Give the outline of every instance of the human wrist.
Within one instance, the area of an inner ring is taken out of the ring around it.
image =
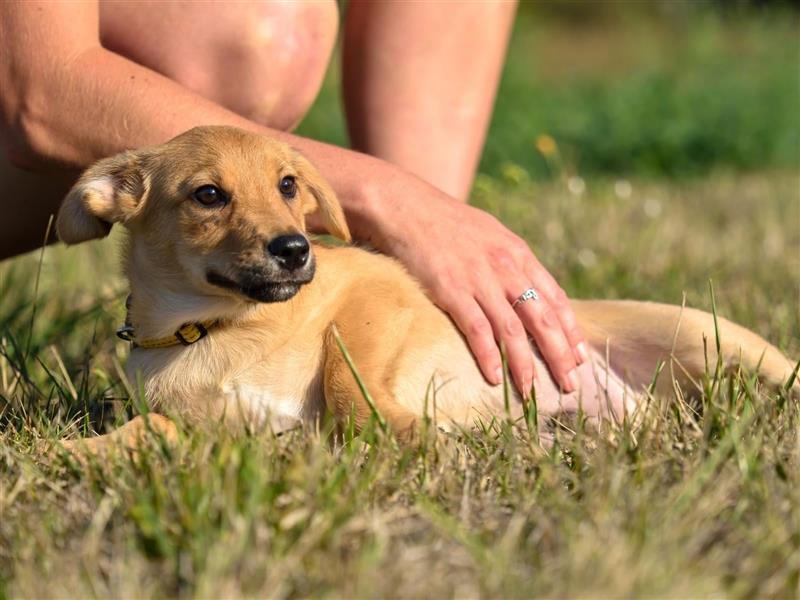
[[[362,160],[358,167],[357,172],[368,176],[359,175],[342,193],[342,201],[350,228],[354,238],[362,242],[367,242],[379,250],[386,252],[389,240],[389,227],[397,204],[404,199],[399,195],[403,185],[397,185],[408,176],[392,164],[362,154]]]

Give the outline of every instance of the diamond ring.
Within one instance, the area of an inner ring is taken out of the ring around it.
[[[519,305],[529,300],[539,300],[539,294],[532,288],[527,288],[512,304],[512,308],[516,309],[515,308]]]

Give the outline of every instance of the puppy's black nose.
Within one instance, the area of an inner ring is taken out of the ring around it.
[[[273,256],[280,266],[288,270],[294,270],[304,266],[308,263],[310,249],[308,240],[303,235],[284,235],[276,238],[269,242],[267,249],[270,255]]]

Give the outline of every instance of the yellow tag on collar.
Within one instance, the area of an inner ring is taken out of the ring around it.
[[[207,320],[202,322],[188,323],[183,325],[171,335],[160,338],[152,338],[140,340],[136,338],[133,328],[129,326],[124,326],[117,330],[117,336],[131,342],[135,347],[139,347],[147,349],[164,348],[179,345],[187,346],[195,343],[206,336],[208,334],[208,330],[216,324],[217,320]]]

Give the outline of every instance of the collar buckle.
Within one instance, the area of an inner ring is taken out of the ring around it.
[[[181,326],[174,334],[181,345],[187,346],[195,343],[206,336],[208,332],[207,328],[202,323],[196,322],[198,323],[188,323]]]

